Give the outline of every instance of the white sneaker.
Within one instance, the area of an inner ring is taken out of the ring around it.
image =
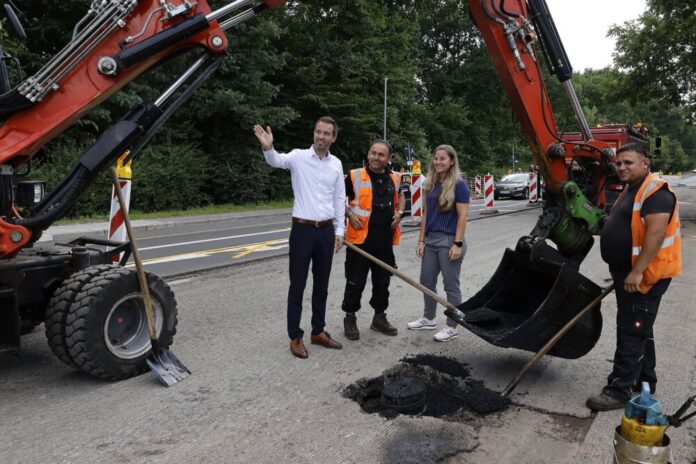
[[[433,338],[437,341],[441,342],[445,342],[453,339],[459,336],[456,327],[451,327],[447,326],[435,334]]]
[[[425,318],[422,318],[416,321],[407,323],[408,329],[415,330],[432,330],[436,329],[436,321]]]

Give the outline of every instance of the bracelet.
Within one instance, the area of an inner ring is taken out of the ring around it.
[[[424,240],[419,240],[418,243],[424,243]]]

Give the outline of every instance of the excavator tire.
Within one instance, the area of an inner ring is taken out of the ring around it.
[[[96,266],[83,285],[70,306],[65,323],[65,339],[69,354],[78,368],[91,375],[106,380],[120,380],[141,374],[147,369],[146,358],[151,349],[146,316],[136,271],[118,266]],[[168,348],[171,344],[176,331],[177,317],[177,306],[173,292],[163,280],[154,274],[146,273],[155,318],[160,348]]]
[[[45,323],[45,332],[48,343],[54,354],[63,362],[73,368],[79,368],[77,364],[73,361],[68,349],[65,332],[66,328],[66,322],[70,307],[86,283],[90,281],[93,277],[106,269],[113,269],[112,265],[91,266],[73,274],[58,287],[50,301],[48,306]]]

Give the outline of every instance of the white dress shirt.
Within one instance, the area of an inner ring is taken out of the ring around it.
[[[315,152],[312,146],[308,149],[295,149],[288,153],[279,153],[273,148],[263,152],[266,160],[270,166],[290,170],[292,186],[294,194],[293,217],[316,221],[323,221],[332,218],[336,236],[343,236],[345,231],[345,185],[343,169],[340,160],[329,153],[324,158],[320,158]]]

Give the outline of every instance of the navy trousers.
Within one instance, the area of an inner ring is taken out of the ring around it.
[[[335,231],[333,225],[318,228],[312,225],[293,223],[289,241],[289,261],[290,283],[287,308],[287,327],[289,339],[301,339],[305,333],[300,327],[302,311],[302,301],[308,277],[310,262],[312,266],[313,281],[312,300],[312,334],[321,333],[324,329],[328,286],[333,257],[335,238]]]
[[[644,381],[649,383],[652,391],[655,390],[657,379],[655,371],[656,362],[655,345],[653,335],[653,328],[662,296],[666,291],[672,279],[663,279],[657,282],[645,295],[639,292],[626,292],[623,287],[628,272],[612,272],[617,302],[617,345],[614,358],[614,364],[605,389],[611,395],[621,400],[629,400],[631,396],[631,387],[639,385]]]

